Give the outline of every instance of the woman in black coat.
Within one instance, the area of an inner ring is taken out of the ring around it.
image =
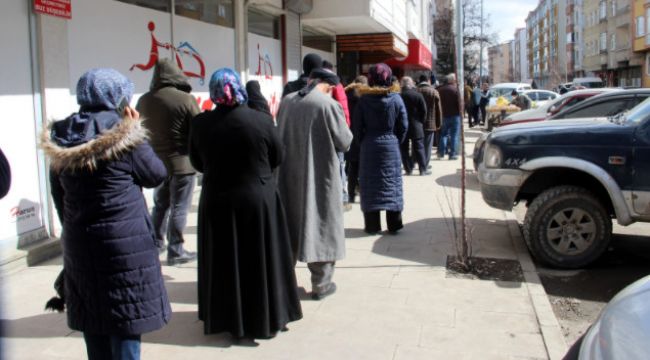
[[[145,130],[141,126],[136,111],[124,106],[130,101],[133,91],[133,83],[113,69],[93,69],[82,76],[77,85],[77,100],[80,106],[79,111],[64,120],[53,123],[49,134],[44,133],[42,145],[51,162],[50,176],[53,199],[61,220],[64,257],[64,289],[68,323],[71,329],[83,332],[89,359],[138,359],[140,352],[140,335],[163,327],[170,320],[171,310],[164,284],[152,225],[141,187],[151,188],[160,184],[166,176],[166,169],[147,142]]]
[[[267,101],[265,97],[263,96],[259,82],[256,80],[251,80],[246,83],[246,90],[248,97],[248,106],[252,109],[265,113],[269,115],[272,115]]]
[[[199,114],[192,122],[190,141],[190,158],[194,167],[204,174],[198,214],[198,292],[199,318],[204,321],[205,334],[228,332],[236,339],[249,338],[271,338],[287,324],[302,317],[285,214],[272,173],[283,159],[282,145],[270,116],[246,107],[247,95],[236,73],[229,69],[220,69],[212,75],[210,83],[210,97],[217,106],[215,110]]]

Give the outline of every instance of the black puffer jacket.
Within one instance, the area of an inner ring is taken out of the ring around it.
[[[166,170],[147,142],[145,132],[139,121],[128,118],[122,121],[114,110],[88,113],[80,113],[53,124],[50,134],[43,134],[42,147],[51,160],[51,182],[53,198],[63,226],[62,237],[64,253],[65,285],[65,300],[69,327],[75,330],[94,334],[129,335],[143,334],[160,328],[170,320],[171,310],[163,280],[150,218],[141,188],[158,186],[166,176]]]

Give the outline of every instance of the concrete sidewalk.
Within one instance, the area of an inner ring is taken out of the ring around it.
[[[511,215],[489,207],[482,200],[475,174],[468,174],[467,213],[476,256],[519,260],[524,270],[526,282],[498,282],[448,277],[445,268],[447,255],[455,253],[444,217],[450,211],[439,204],[446,204],[445,194],[450,192],[458,199],[460,179],[460,161],[432,160],[433,176],[404,176],[405,208],[403,215],[405,227],[398,235],[383,234],[372,237],[364,233],[362,216],[357,203],[345,216],[348,258],[338,263],[334,278],[338,286],[337,294],[320,301],[311,301],[303,289],[310,290],[309,273],[303,263],[296,270],[303,301],[304,319],[289,324],[289,330],[270,340],[260,340],[257,347],[232,346],[229,335],[203,336],[203,324],[197,320],[196,279],[196,262],[177,267],[162,266],[174,312],[172,320],[163,330],[143,336],[142,355],[144,359],[369,359],[373,360],[462,359],[560,359],[566,348],[560,329]],[[85,347],[81,334],[68,330],[64,315],[42,312],[45,301],[55,294],[52,285],[61,267],[60,257],[40,266],[11,270],[0,277],[4,307],[1,317],[7,337],[3,339],[2,350],[5,359],[85,359]],[[473,143],[481,131],[467,130],[467,153],[471,154]],[[188,248],[193,249],[196,243],[196,226],[188,226]],[[196,225],[197,191],[188,224]],[[469,156],[467,167],[472,168]]]

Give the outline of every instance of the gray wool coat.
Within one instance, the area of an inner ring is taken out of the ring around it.
[[[285,148],[285,159],[278,171],[278,188],[287,214],[289,230],[295,260],[309,263],[341,260],[345,255],[345,239],[342,206],[342,189],[337,152],[347,151],[352,141],[353,136],[347,125],[341,105],[330,97],[315,89],[303,97],[297,92],[289,95],[282,100],[277,119],[280,135]]]

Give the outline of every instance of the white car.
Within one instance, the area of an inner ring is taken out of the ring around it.
[[[511,94],[513,90],[517,90],[517,92],[522,92],[526,90],[532,90],[531,84],[521,83],[500,83],[494,85],[489,89],[491,97],[490,96],[490,101],[488,106],[492,106],[496,105],[496,102],[499,97],[504,97],[509,102],[513,99]]]
[[[555,99],[560,96],[558,93],[552,91],[546,90],[535,89],[531,90],[526,90],[521,92],[530,98],[532,102],[532,108],[537,108],[545,104],[550,101]]]
[[[554,99],[547,102],[536,108],[518,112],[509,115],[500,123],[503,125],[513,123],[533,121],[537,121],[545,119],[550,115],[554,114],[565,108],[567,108],[589,97],[605,92],[614,90],[615,89],[603,88],[601,89],[585,89],[572,91],[558,96]]]

